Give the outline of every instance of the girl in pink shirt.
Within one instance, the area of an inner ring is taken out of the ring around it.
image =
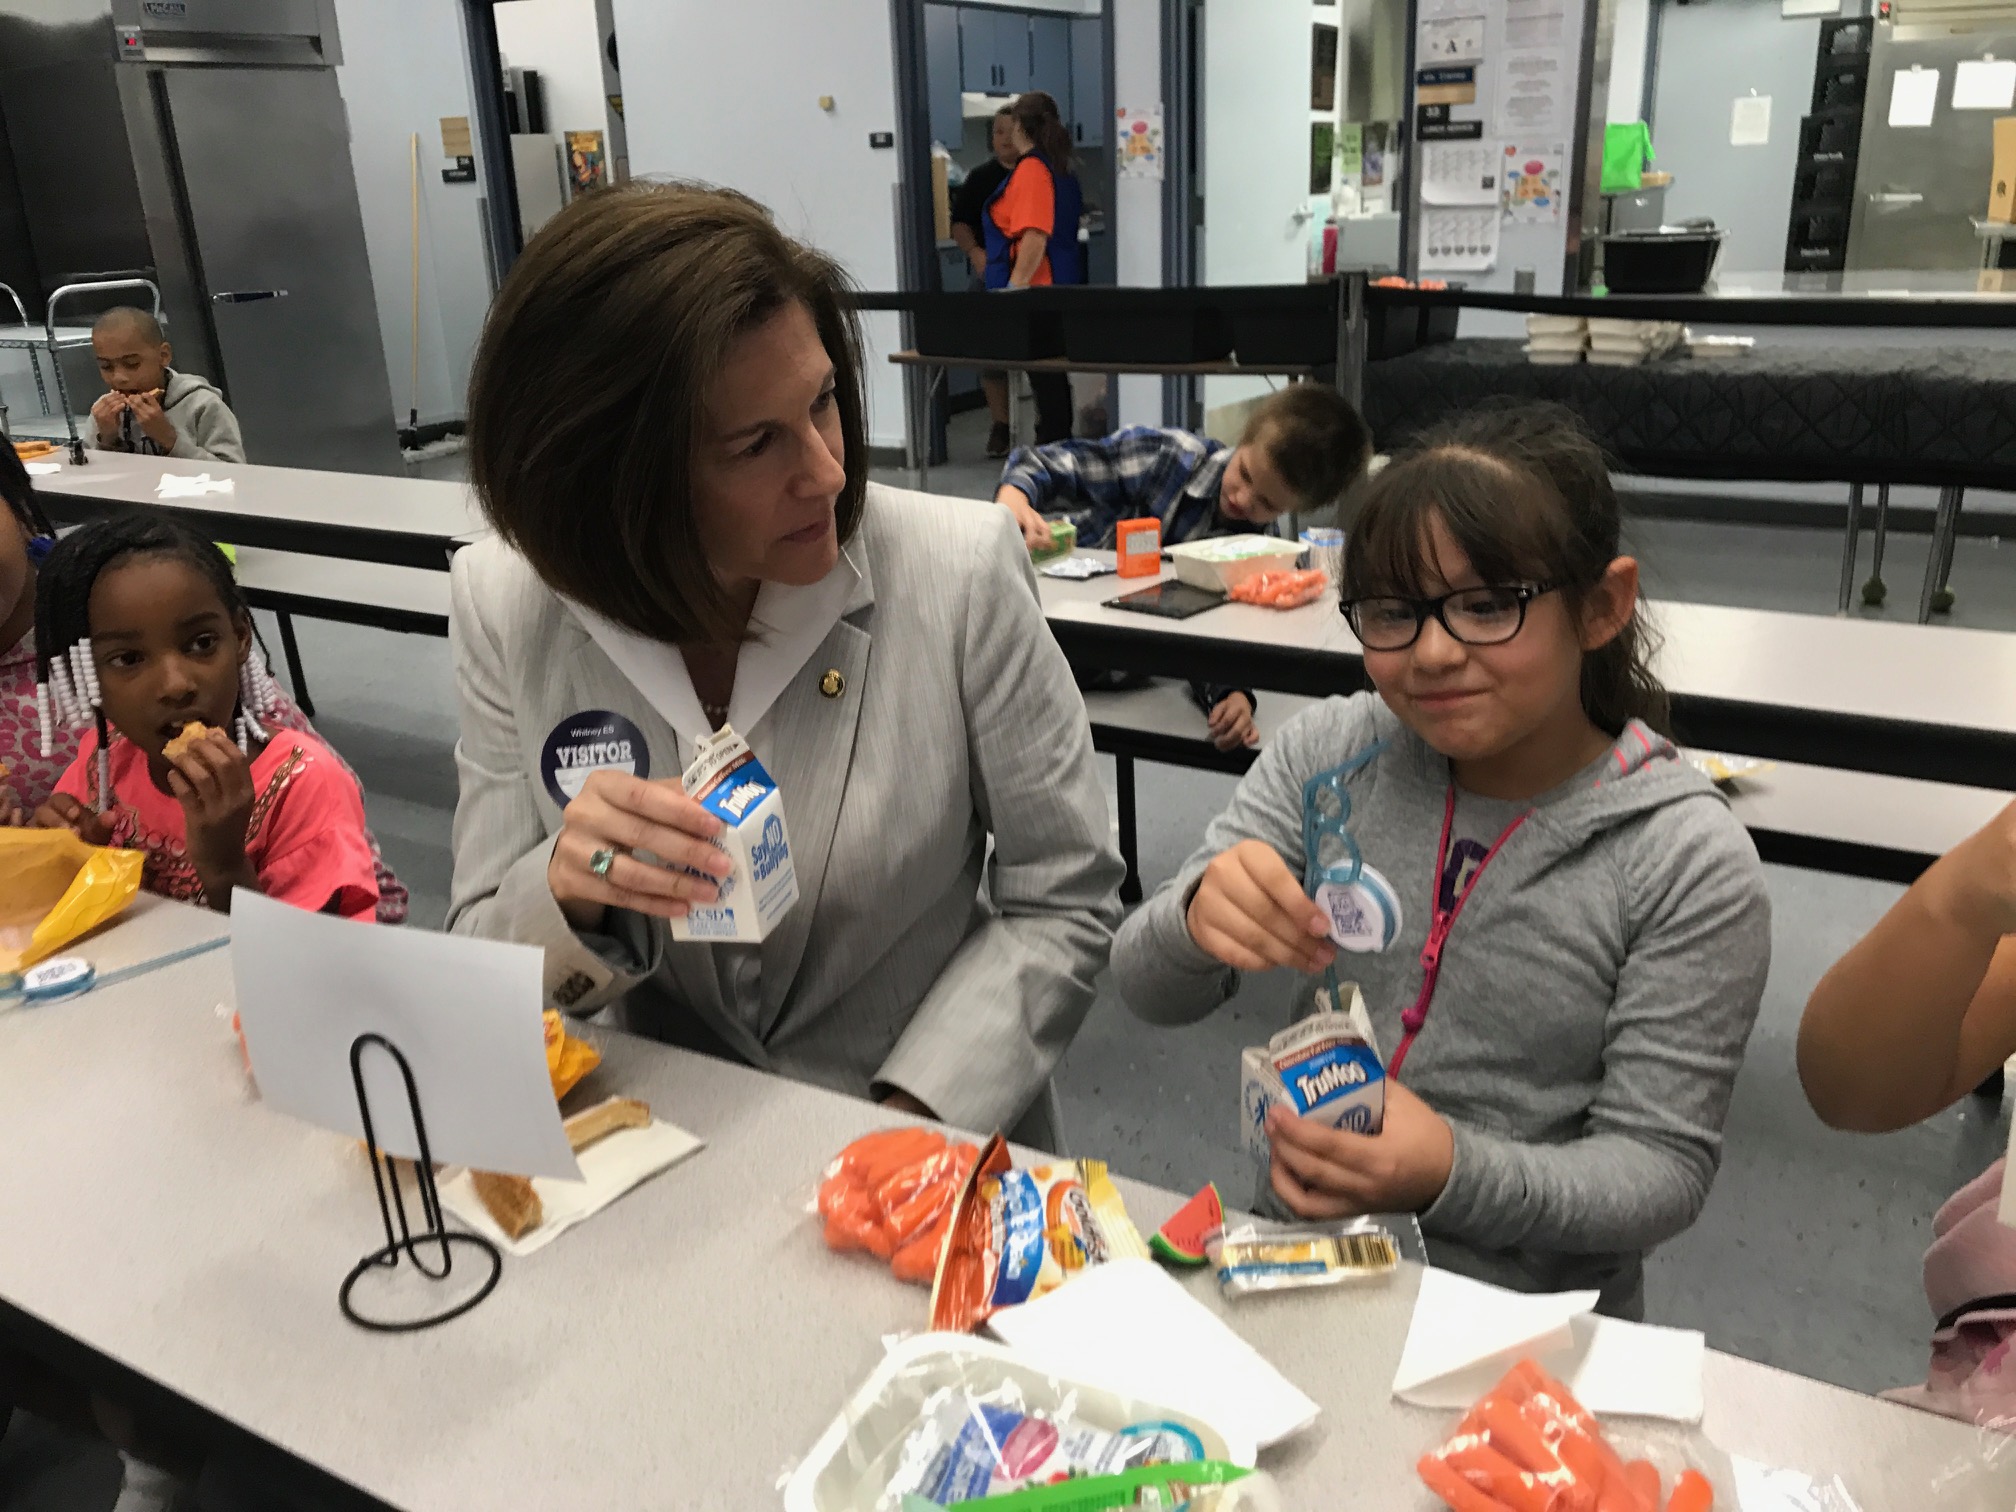
[[[145,851],[144,885],[154,892],[228,912],[232,892],[247,888],[310,910],[370,920],[378,909],[379,889],[358,783],[331,750],[313,735],[270,726],[278,692],[256,651],[250,614],[221,550],[171,517],[138,512],[92,522],[57,542],[37,575],[38,717],[44,750],[53,746],[61,726],[84,729],[76,757],[34,819],[40,826],[69,828],[90,842]],[[194,722],[208,729],[171,756],[167,747]]]

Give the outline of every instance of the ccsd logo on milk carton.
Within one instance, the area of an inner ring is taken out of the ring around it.
[[[728,726],[698,742],[694,761],[683,774],[686,791],[726,826],[717,843],[730,859],[734,870],[719,883],[719,901],[713,906],[694,908],[686,918],[670,921],[674,940],[758,943],[799,898],[779,787],[742,738]]]
[[[1385,1072],[1375,1044],[1363,998],[1355,983],[1340,986],[1347,1005],[1339,1012],[1319,993],[1320,1010],[1273,1036],[1266,1047],[1244,1049],[1241,1060],[1241,1137],[1246,1148],[1257,1155],[1268,1152],[1265,1118],[1275,1103],[1285,1103],[1292,1111],[1353,1132],[1376,1133],[1382,1128]]]

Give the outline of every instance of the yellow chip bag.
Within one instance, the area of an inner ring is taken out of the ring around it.
[[[66,830],[0,828],[0,974],[19,973],[118,915],[139,891],[144,858],[143,852],[92,846]]]
[[[563,1016],[555,1010],[546,1010],[543,1016],[547,1064],[556,1100],[563,1097],[601,1063],[600,1051],[586,1041],[567,1034]]]

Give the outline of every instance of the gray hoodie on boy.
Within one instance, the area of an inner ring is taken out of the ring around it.
[[[168,368],[161,401],[164,413],[177,432],[175,446],[164,454],[182,459],[243,463],[245,454],[238,422],[219,391],[207,379]],[[144,432],[130,411],[121,411],[119,435],[110,444],[98,435],[95,420],[86,439],[91,449],[161,456],[164,450]]]
[[[1433,1263],[1523,1291],[1599,1288],[1606,1312],[1642,1315],[1643,1252],[1689,1227],[1708,1197],[1731,1091],[1761,1000],[1770,959],[1769,900],[1754,846],[1713,785],[1637,722],[1596,764],[1531,805],[1458,794],[1444,898],[1523,809],[1534,811],[1484,871],[1448,938],[1432,1008],[1403,1066],[1402,1080],[1453,1127],[1455,1160],[1446,1189],[1420,1216]],[[1200,950],[1187,931],[1187,905],[1209,860],[1245,838],[1267,842],[1302,876],[1304,784],[1378,747],[1346,780],[1350,828],[1366,863],[1390,882],[1403,907],[1397,939],[1383,953],[1339,954],[1337,975],[1361,985],[1382,1054],[1391,1056],[1421,987],[1437,848],[1451,785],[1449,764],[1369,693],[1317,704],[1281,728],[1179,874],[1122,926],[1112,955],[1113,973],[1130,1008],[1153,1023],[1180,1024],[1204,1018],[1237,989],[1237,975]],[[1226,1123],[1233,1122],[1237,1066],[1226,1065]]]

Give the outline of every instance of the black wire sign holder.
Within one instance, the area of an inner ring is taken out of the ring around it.
[[[470,1311],[493,1292],[501,1275],[502,1257],[497,1247],[483,1235],[446,1228],[418,1091],[409,1064],[397,1047],[378,1033],[364,1033],[351,1042],[350,1065],[386,1240],[385,1245],[356,1262],[339,1289],[339,1306],[344,1316],[359,1327],[385,1333],[415,1332],[445,1323]],[[487,1260],[488,1274],[474,1293],[434,1313],[411,1319],[385,1320],[365,1316],[353,1305],[352,1291],[366,1275],[398,1268],[404,1258],[428,1281],[443,1282],[453,1273],[456,1247],[476,1251],[479,1265]],[[379,1146],[362,1071],[364,1051],[372,1046],[385,1051],[402,1076],[418,1149],[415,1171],[423,1228],[417,1235],[411,1228],[394,1159]]]

